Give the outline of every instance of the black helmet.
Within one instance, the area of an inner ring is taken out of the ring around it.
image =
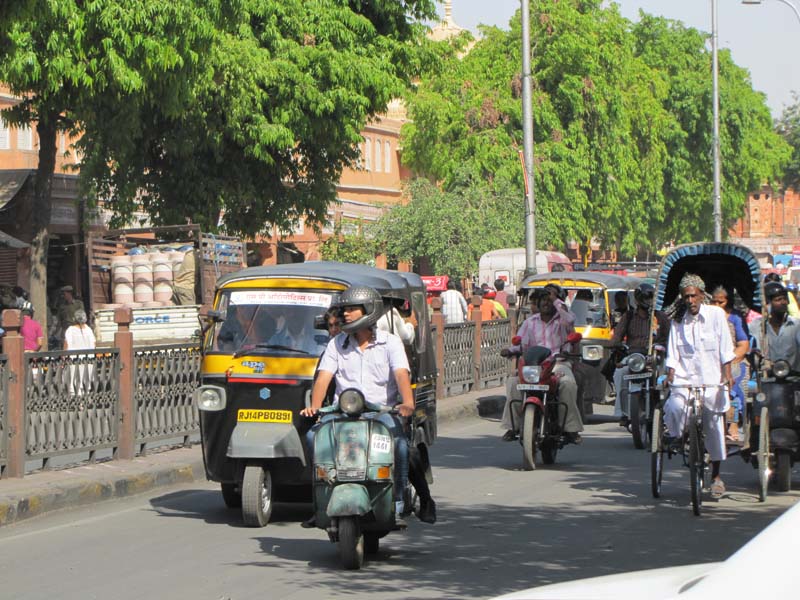
[[[639,284],[634,293],[634,299],[638,307],[649,310],[651,308],[655,293],[655,288],[651,283],[644,282]]]
[[[341,328],[342,331],[349,334],[364,328],[373,326],[378,320],[384,312],[383,300],[379,293],[373,288],[364,286],[354,286],[345,290],[339,297],[336,303],[337,308],[342,308],[346,306],[362,306],[364,310],[364,316],[357,320],[351,323],[342,323]]]
[[[781,284],[777,282],[771,281],[766,283],[764,287],[764,292],[765,298],[767,302],[771,302],[775,297],[782,295],[788,297],[787,291],[785,287]]]
[[[781,283],[782,279],[780,275],[775,272],[771,272],[773,273],[769,273],[764,276],[764,281],[765,283],[774,282]]]

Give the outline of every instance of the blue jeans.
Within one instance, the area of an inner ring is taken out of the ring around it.
[[[403,492],[408,482],[409,458],[408,441],[401,422],[398,416],[388,413],[378,413],[373,412],[362,415],[366,418],[380,422],[387,427],[394,441],[394,500],[399,501],[403,499]],[[324,414],[320,419],[306,434],[306,441],[310,457],[314,455],[314,438],[317,430],[324,424],[340,416],[337,414]]]

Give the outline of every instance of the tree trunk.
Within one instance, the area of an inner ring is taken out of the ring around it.
[[[31,270],[30,293],[36,316],[41,325],[47,341],[48,322],[47,271],[49,240],[49,226],[51,218],[52,200],[51,196],[56,157],[56,134],[57,114],[40,114],[37,129],[39,140],[39,161],[34,183],[33,216],[33,238],[31,244]]]

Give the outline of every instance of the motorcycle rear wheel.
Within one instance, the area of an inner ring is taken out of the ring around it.
[[[791,488],[791,456],[789,452],[785,451],[777,452],[776,461],[776,469],[775,480],[777,490],[781,492],[788,492]]]
[[[360,530],[360,525],[357,517],[340,517],[338,526],[339,534],[339,549],[342,565],[345,569],[352,570],[356,570],[361,568],[364,561],[365,541],[364,536]]]
[[[550,465],[555,463],[558,451],[558,442],[552,438],[548,438],[542,441],[541,448],[542,460],[544,464]]]
[[[629,393],[630,428],[635,449],[644,449],[646,444],[648,427],[647,416],[642,400],[642,394],[638,392],[634,393]]]
[[[523,416],[523,424],[521,434],[523,461],[523,468],[527,471],[535,470],[535,462],[538,437],[537,421],[536,414],[538,410],[536,405],[530,403],[525,406]]]

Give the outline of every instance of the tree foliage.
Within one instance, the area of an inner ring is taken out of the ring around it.
[[[359,233],[349,234],[344,233],[340,222],[336,224],[333,235],[320,245],[320,255],[322,260],[343,262],[375,266],[375,258],[380,253],[376,241],[363,230],[364,225],[361,224]]]
[[[795,93],[793,97],[793,104],[785,108],[781,116],[777,121],[776,125],[779,135],[788,143],[792,150],[791,158],[785,172],[783,183],[785,187],[792,187],[796,190],[800,190],[800,97]]]
[[[475,180],[465,171],[456,172],[454,183],[445,191],[424,178],[411,181],[406,192],[410,198],[408,205],[396,206],[381,219],[375,229],[375,239],[386,254],[398,260],[412,261],[425,256],[434,272],[459,279],[472,274],[480,256],[487,251],[500,247],[513,247],[522,244],[524,237],[524,222],[515,218],[521,201],[513,194],[497,185],[491,186]]]
[[[703,34],[670,21],[645,16],[637,26],[619,15],[618,8],[598,0],[533,0],[531,16],[537,234],[539,245],[563,246],[567,241],[596,239],[627,254],[658,247],[665,242],[708,237],[713,230],[711,211],[711,90],[710,59]],[[416,93],[409,96],[409,109],[413,122],[404,128],[404,161],[417,171],[441,180],[444,192],[450,191],[460,170],[467,169],[491,188],[500,185],[522,197],[522,176],[518,152],[522,148],[521,73],[521,31],[518,16],[511,22],[510,32],[490,27],[465,57],[443,54],[443,67],[424,78]],[[763,96],[753,91],[747,73],[732,63],[728,52],[721,53],[723,191],[723,212],[729,224],[741,214],[747,191],[777,176],[787,148],[772,130]],[[519,201],[514,219],[523,220],[523,204]]]

